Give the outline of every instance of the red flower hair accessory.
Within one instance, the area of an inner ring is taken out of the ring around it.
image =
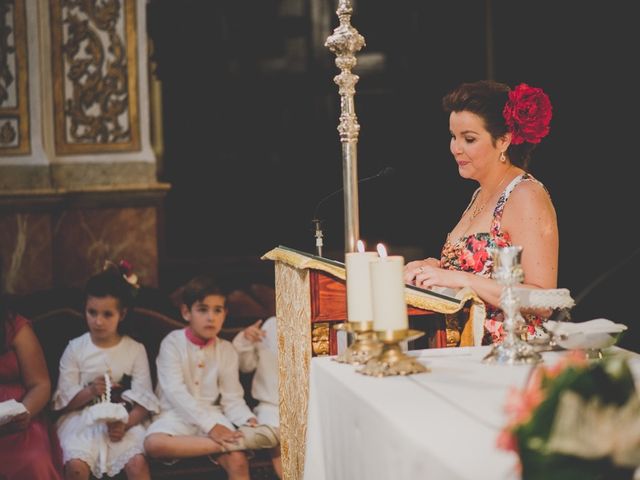
[[[512,143],[516,145],[526,142],[536,144],[549,133],[549,124],[552,117],[552,107],[548,96],[542,89],[531,87],[524,83],[509,92],[507,101],[503,110],[503,116],[509,131],[512,135]]]
[[[111,270],[118,274],[122,276],[125,281],[134,288],[134,293],[140,286],[138,283],[138,276],[134,273],[133,269],[133,265],[128,261],[124,259],[121,259],[118,264],[116,264],[110,260],[106,260],[104,264],[103,271]]]

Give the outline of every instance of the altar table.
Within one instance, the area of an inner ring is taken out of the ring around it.
[[[432,371],[416,375],[379,378],[370,377],[354,372],[358,367],[337,363],[330,357],[315,357],[311,363],[309,404],[304,475],[304,480],[410,480],[423,479],[446,480],[515,480],[519,478],[516,454],[498,449],[495,441],[506,420],[504,405],[510,388],[524,386],[532,366],[484,365],[481,361],[491,347],[466,347],[461,348],[420,350],[410,352]],[[637,379],[640,372],[640,356],[620,349],[615,349],[631,356],[631,364]],[[554,364],[562,353],[549,352],[542,355],[546,364]]]

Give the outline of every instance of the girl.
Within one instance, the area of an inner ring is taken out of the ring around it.
[[[153,393],[147,356],[144,346],[119,332],[119,327],[124,318],[132,296],[132,287],[118,271],[106,270],[89,279],[86,288],[85,314],[89,332],[70,341],[61,359],[58,387],[53,398],[53,407],[64,415],[58,420],[58,432],[62,446],[66,479],[88,479],[91,473],[99,479],[104,474],[114,476],[124,468],[129,479],[150,479],[149,468],[143,453],[143,443],[145,432],[143,424],[150,412],[158,412],[159,402]],[[129,412],[128,422],[92,423],[87,414],[83,414],[106,390],[105,373],[109,376],[114,388],[111,401],[123,401]]]

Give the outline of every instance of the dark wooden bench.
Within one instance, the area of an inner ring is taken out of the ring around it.
[[[51,299],[40,292],[35,300],[24,299],[18,303],[17,311],[30,319],[43,349],[53,388],[57,384],[60,358],[69,341],[81,335],[87,331],[86,321],[80,311],[81,306],[78,302],[78,292],[67,292],[63,294],[64,298]],[[127,314],[127,333],[145,346],[147,353],[154,386],[156,382],[156,365],[155,361],[162,339],[171,331],[185,326],[184,322],[166,314],[150,308],[135,307]],[[170,465],[151,459],[150,464],[153,478],[175,478],[188,480],[209,479],[226,479],[226,474],[222,468],[207,457],[189,458]],[[230,340],[243,328],[270,313],[267,311],[256,311],[253,305],[242,307],[243,293],[232,293],[231,298],[237,303],[230,310],[230,314],[220,337]],[[251,479],[273,480],[277,479],[272,467],[268,451],[249,452]],[[251,374],[241,374],[241,381],[245,389],[247,402],[251,408],[255,405],[255,400],[250,396]],[[49,303],[50,309],[41,313],[34,313],[41,308],[31,302]],[[115,478],[125,478],[123,473]],[[234,316],[236,312],[244,315]],[[55,421],[53,412],[49,413]],[[41,299],[48,298],[48,302]],[[72,306],[59,306],[65,304]],[[252,316],[257,313],[261,315]]]

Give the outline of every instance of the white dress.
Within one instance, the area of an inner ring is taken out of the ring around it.
[[[53,398],[53,410],[63,409],[86,386],[98,376],[109,373],[113,382],[120,382],[125,374],[131,377],[131,387],[122,393],[122,398],[128,402],[135,402],[151,412],[159,412],[159,402],[153,392],[145,346],[127,336],[123,336],[117,345],[107,348],[96,347],[91,340],[90,334],[87,333],[70,341],[60,360],[60,374],[57,388]],[[120,442],[110,442],[105,423],[91,424],[88,420],[87,410],[91,403],[83,408],[67,413],[60,417],[57,423],[58,434],[63,451],[64,464],[72,459],[80,459],[88,464],[94,476],[99,478],[104,474],[113,476],[120,472],[131,458],[137,454],[144,453],[143,443],[145,434],[145,425],[139,424],[130,428]]]
[[[243,332],[238,333],[232,342],[238,353],[240,370],[246,373],[256,370],[252,382],[252,397],[259,402],[254,409],[259,424],[267,424],[279,428],[279,403],[278,380],[278,351],[276,321],[276,317],[270,317],[261,325],[265,335],[261,342],[253,343],[245,337]]]
[[[244,424],[254,416],[244,400],[244,391],[239,381],[238,356],[230,342],[219,338],[204,346],[198,346],[187,339],[185,329],[170,332],[163,340],[156,360],[158,376],[157,395],[160,400],[161,412],[154,420],[147,430],[147,436],[153,433],[163,433],[171,435],[206,435],[217,424],[222,424],[231,429]]]

